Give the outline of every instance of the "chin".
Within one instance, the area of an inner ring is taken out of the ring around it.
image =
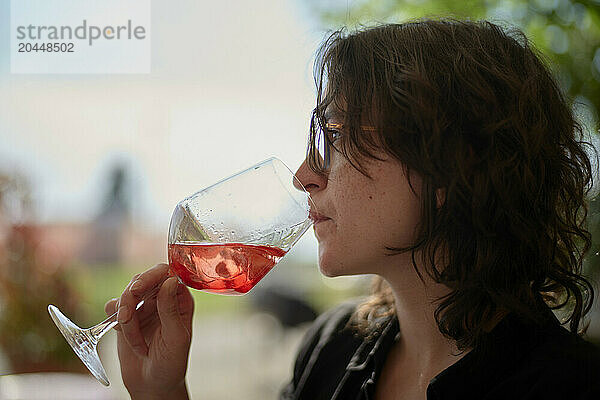
[[[325,260],[319,260],[319,269],[322,275],[328,277],[332,277],[347,276],[364,274],[370,272],[359,271],[352,269],[347,266],[341,265],[337,263],[329,263]]]
[[[321,274],[327,277],[334,277],[355,275],[369,273],[364,271],[364,269],[360,263],[353,262],[345,257],[339,257],[340,252],[336,251],[326,251],[326,247],[319,243],[319,254],[318,263]]]
[[[335,277],[345,275],[342,273],[340,273],[336,271],[333,271],[322,266],[320,266],[320,271],[324,276],[329,277]]]
[[[343,275],[340,270],[339,266],[329,262],[326,259],[320,258],[318,263],[321,274],[327,277],[334,277],[338,276]]]

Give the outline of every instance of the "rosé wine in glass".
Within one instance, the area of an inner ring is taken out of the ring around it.
[[[186,285],[193,288],[219,294],[245,294],[257,284],[287,252],[279,248],[260,245],[248,245],[240,243],[214,244],[192,243],[176,243],[169,245],[168,251],[170,270]]]

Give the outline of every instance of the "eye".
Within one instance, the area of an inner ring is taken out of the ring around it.
[[[330,143],[335,143],[342,135],[341,128],[341,124],[337,124],[329,123],[327,124],[326,125],[326,134]]]
[[[338,130],[334,129],[328,129],[327,131],[327,135],[330,142],[333,143],[338,139],[340,138],[341,134]]]

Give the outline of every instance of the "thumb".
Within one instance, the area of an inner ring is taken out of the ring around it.
[[[173,345],[187,343],[190,339],[190,333],[181,317],[179,310],[179,304],[177,296],[177,292],[178,282],[176,277],[171,277],[163,283],[157,297],[157,309],[161,324],[161,331],[164,342],[168,345]]]

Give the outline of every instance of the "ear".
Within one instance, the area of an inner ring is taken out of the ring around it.
[[[444,205],[446,197],[446,190],[443,188],[439,188],[435,190],[436,196],[436,205],[438,209],[442,207]]]

